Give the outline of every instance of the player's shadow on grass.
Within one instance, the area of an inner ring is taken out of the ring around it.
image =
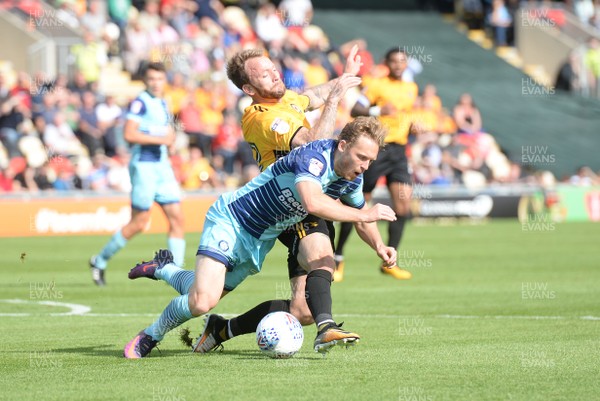
[[[66,348],[57,348],[52,351],[59,353],[71,353],[89,356],[117,357],[123,357],[122,350],[115,349],[115,344],[101,344],[97,345],[85,346],[80,347]]]
[[[149,356],[151,358],[158,358],[181,357],[184,355],[192,357],[202,358],[211,357],[227,356],[242,360],[258,360],[271,359],[259,351],[255,350],[226,350],[208,353],[209,354],[199,355],[191,352],[187,349],[154,349]],[[87,356],[108,357],[124,359],[122,348],[115,349],[115,344],[102,344],[97,345],[67,348],[54,348],[51,352],[60,353],[72,353]],[[315,357],[295,355],[292,360],[314,360]],[[285,358],[280,361],[286,361]]]
[[[214,355],[230,356],[236,359],[247,360],[258,360],[271,359],[266,355],[257,350],[231,350],[223,349],[225,350],[208,353],[207,356]],[[297,354],[291,359],[296,360],[313,360],[316,358],[307,356],[302,356]],[[278,359],[281,361],[291,360],[289,359]]]
[[[100,345],[87,346],[68,348],[59,348],[53,349],[53,352],[60,353],[71,353],[89,356],[106,357],[112,357],[122,359],[124,359],[123,354],[123,349],[113,344],[104,344]],[[179,356],[185,354],[190,355],[192,353],[188,350],[181,350],[183,349],[175,350],[170,349],[168,350],[155,348],[149,357],[170,357]]]

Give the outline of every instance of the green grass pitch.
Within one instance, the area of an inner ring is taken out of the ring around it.
[[[151,258],[154,250],[165,246],[164,235],[143,235],[136,238],[110,262],[106,288],[96,288],[91,281],[86,259],[103,245],[107,237],[61,237],[0,240],[2,260],[0,272],[0,400],[338,400],[591,400],[600,398],[600,250],[600,224],[579,223],[524,227],[514,219],[480,224],[408,225],[400,254],[401,263],[414,273],[413,280],[401,282],[379,274],[376,255],[354,235],[347,247],[345,281],[333,284],[334,317],[362,336],[359,346],[347,349],[338,346],[325,359],[312,350],[315,328],[306,326],[304,347],[292,360],[271,360],[259,353],[253,334],[228,341],[223,352],[200,356],[188,352],[172,331],[147,359],[132,361],[122,358],[122,347],[161,312],[175,293],[167,284],[144,279],[129,281],[126,272],[138,261]],[[251,277],[217,306],[215,313],[238,314],[264,300],[290,296],[284,250],[279,244],[269,256],[261,274]],[[82,315],[63,315],[72,310],[46,301],[83,305],[92,309]],[[192,267],[199,234],[189,234],[186,263]],[[195,334],[202,325],[202,318],[187,323]]]

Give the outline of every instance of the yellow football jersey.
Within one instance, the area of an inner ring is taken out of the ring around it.
[[[409,133],[412,120],[412,108],[418,96],[418,86],[413,82],[406,82],[386,77],[382,78],[369,80],[369,85],[366,89],[365,94],[371,103],[382,108],[387,103],[392,103],[399,112],[395,115],[388,115],[380,117],[381,122],[388,127],[389,131],[385,141],[389,143],[397,143],[403,145],[407,143]]]
[[[245,140],[249,143],[253,151],[253,155],[258,164],[261,171],[265,170],[269,165],[290,152],[292,139],[301,127],[311,128],[305,116],[305,111],[309,104],[309,98],[304,95],[300,95],[288,89],[278,103],[258,103],[247,106],[242,117],[242,129]]]

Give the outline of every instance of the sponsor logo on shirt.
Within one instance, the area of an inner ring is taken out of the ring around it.
[[[142,110],[143,104],[140,100],[135,100],[131,103],[130,108],[130,112],[137,115],[140,114],[141,110]]]
[[[289,124],[279,118],[276,118],[271,125],[271,130],[279,134],[285,134],[289,132],[290,128]]]
[[[324,166],[322,162],[317,159],[313,158],[312,158],[309,163],[308,171],[312,174],[316,176],[320,175],[322,171]]]

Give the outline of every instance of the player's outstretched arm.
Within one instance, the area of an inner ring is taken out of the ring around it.
[[[395,221],[396,217],[395,213],[390,207],[381,204],[377,204],[370,208],[357,209],[352,207],[346,206],[341,203],[334,200],[322,192],[320,185],[312,181],[302,181],[295,184],[299,193],[301,202],[304,208],[308,213],[327,220],[356,223],[357,222],[373,222],[381,220],[390,221]]]
[[[375,221],[371,223],[355,223],[354,225],[358,234],[363,241],[373,249],[382,260],[387,268],[396,265],[397,252],[395,248],[386,246],[383,242]]]
[[[302,93],[308,97],[310,101],[308,107],[308,111],[317,109],[324,105],[338,83],[342,80],[352,78],[352,82],[357,84],[348,87],[358,86],[361,81],[360,77],[356,77],[362,65],[361,57],[357,54],[358,50],[358,46],[354,45],[351,50],[347,59],[344,72],[340,77],[323,84],[308,89]]]
[[[321,86],[314,88],[316,92],[312,96],[316,96],[316,94],[321,92],[321,87],[328,88],[331,83],[333,83],[332,89],[323,90],[323,92],[328,92],[320,118],[312,128],[308,129],[301,129],[294,137],[291,143],[292,148],[297,147],[315,140],[331,138],[333,135],[339,102],[342,100],[347,90],[352,87],[360,85],[361,80],[359,77],[345,74],[339,78]],[[310,109],[314,101],[311,97]],[[324,103],[319,101],[320,105]]]

